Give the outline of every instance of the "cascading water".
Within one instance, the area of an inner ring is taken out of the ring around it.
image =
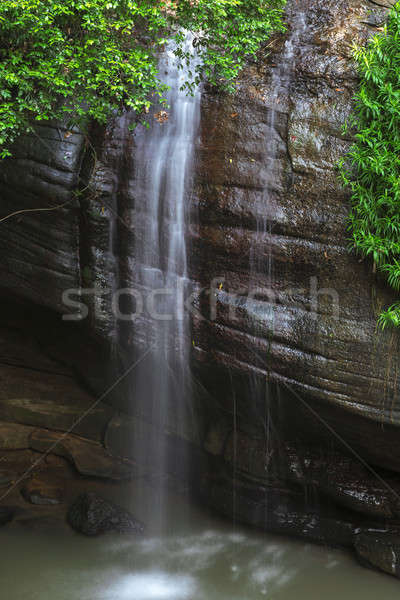
[[[183,82],[190,80],[189,66],[183,65],[180,69],[171,44],[163,54],[159,63],[160,80],[169,87],[165,95],[167,106],[150,117],[150,130],[142,129],[137,137],[135,157],[135,252],[134,278],[136,289],[145,301],[145,311],[135,322],[135,342],[143,353],[148,352],[147,358],[140,363],[136,372],[135,393],[136,412],[156,429],[150,434],[146,426],[135,442],[135,456],[148,463],[153,473],[165,476],[167,469],[164,436],[166,430],[184,436],[185,420],[184,413],[190,401],[189,355],[190,339],[188,315],[184,309],[184,299],[188,284],[188,266],[186,246],[186,235],[190,201],[192,165],[200,113],[200,90],[195,88],[192,96],[181,90]],[[190,53],[196,61],[192,40],[188,37],[184,51]]]
[[[279,155],[287,152],[286,143],[279,132],[279,113],[285,114],[290,101],[290,93],[296,67],[296,50],[301,47],[301,38],[306,29],[306,14],[296,7],[296,18],[292,29],[286,41],[280,57],[272,72],[267,101],[269,105],[268,127],[270,134],[268,141],[268,153],[265,158],[266,167],[264,173],[264,191],[255,207],[256,221],[256,233],[250,253],[250,292],[255,301],[247,304],[251,317],[257,328],[257,321],[263,320],[263,329],[267,323],[272,340],[275,326],[275,304],[278,299],[274,283],[274,269],[272,235],[274,226],[272,217],[273,212],[268,206],[273,203],[273,197],[280,185],[280,180],[286,176],[277,170]],[[266,468],[269,470],[274,444],[273,437],[278,433],[274,426],[272,412],[274,391],[270,389],[268,376],[262,381],[259,376],[253,376],[250,382],[250,395],[263,421],[262,425],[265,433],[265,456]],[[268,367],[268,355],[264,361]],[[264,285],[260,288],[260,280]]]
[[[305,14],[298,10],[295,26],[285,43],[284,49],[278,64],[273,68],[269,88],[268,101],[270,108],[268,126],[270,133],[268,141],[268,153],[266,157],[266,168],[264,174],[264,191],[255,207],[256,223],[256,234],[250,254],[250,284],[251,290],[255,297],[264,295],[266,303],[266,312],[262,315],[273,325],[273,303],[275,296],[273,289],[273,262],[271,238],[273,231],[273,224],[266,214],[272,214],[267,209],[277,186],[280,174],[276,171],[277,158],[285,144],[278,133],[277,122],[279,113],[284,112],[290,98],[290,90],[296,66],[295,62],[296,50],[300,45],[300,39],[306,28]],[[267,283],[267,287],[259,288],[260,275],[263,275],[262,280]],[[260,253],[259,248],[267,248]]]

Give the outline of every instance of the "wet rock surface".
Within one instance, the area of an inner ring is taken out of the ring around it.
[[[31,504],[43,506],[49,505],[51,506],[61,504],[63,501],[63,489],[55,484],[54,480],[49,480],[45,478],[34,477],[21,488],[21,493],[25,500]]]
[[[249,381],[265,387],[266,379],[280,387],[285,422],[302,423],[305,439],[331,438],[328,429],[315,421],[307,403],[365,458],[384,468],[400,469],[399,446],[395,442],[398,420],[398,336],[376,330],[377,306],[392,303],[394,296],[373,275],[371,265],[348,252],[347,216],[350,198],[340,187],[335,166],[350,142],[342,134],[342,127],[351,109],[351,101],[357,82],[351,58],[353,40],[363,43],[374,29],[367,25],[367,16],[381,10],[363,1],[315,2],[289,3],[289,32],[276,40],[268,60],[248,69],[237,97],[228,98],[206,93],[203,100],[202,136],[197,174],[198,235],[193,239],[195,260],[192,274],[206,287],[213,278],[216,283],[217,319],[194,320],[195,362],[202,379],[220,407],[231,412],[234,388],[239,422],[254,429],[256,418],[262,423],[263,404],[249,394]],[[274,70],[281,69],[290,36],[294,37],[293,69],[285,74],[287,81],[278,100],[271,98]],[[248,288],[253,288],[253,298],[246,298]],[[386,447],[391,443],[393,449],[390,457]]]
[[[141,534],[144,530],[143,524],[138,521],[126,510],[94,493],[87,493],[79,496],[72,504],[68,512],[67,519],[72,528],[78,532],[88,536],[95,536],[112,531],[119,533],[127,533]]]
[[[18,423],[14,423],[0,422],[0,450],[22,450],[30,448],[30,436],[34,428],[32,427],[22,425]]]
[[[374,530],[365,532],[358,533],[355,538],[355,546],[356,552],[361,564],[375,568],[397,577],[400,578],[400,530],[395,532],[380,530]]]
[[[42,127],[35,135],[23,137],[14,149],[14,157],[2,164],[0,180],[1,214],[2,218],[16,211],[29,211],[33,209],[48,209],[60,206],[57,210],[21,213],[3,222],[1,240],[1,285],[4,290],[49,308],[63,311],[62,296],[65,289],[79,287],[80,282],[79,265],[79,203],[74,193],[79,186],[80,169],[84,150],[84,137],[75,131],[69,136],[66,128],[54,125]]]
[[[386,531],[387,522],[398,522],[400,460],[398,398],[399,336],[394,333],[376,331],[378,307],[391,304],[395,296],[372,271],[372,265],[349,252],[347,224],[349,197],[338,181],[336,165],[351,141],[341,130],[350,112],[357,78],[351,56],[353,42],[362,43],[385,21],[384,5],[357,0],[288,2],[288,33],[273,40],[270,55],[246,69],[238,95],[226,98],[207,89],[203,95],[201,140],[199,149],[194,204],[200,220],[190,239],[193,249],[192,278],[206,289],[213,280],[213,310],[205,293],[199,303],[203,318],[193,318],[194,370],[214,402],[205,447],[209,454],[209,471],[202,484],[202,498],[221,512],[260,527],[354,547],[354,532],[370,520]],[[239,486],[232,497],[231,488]]]
[[[113,480],[119,480],[128,479],[132,477],[135,471],[135,466],[133,462],[119,460],[108,453],[102,444],[96,443],[74,435],[70,435],[60,434],[43,430],[35,430],[30,439],[31,448],[36,451],[44,453],[50,453],[69,459],[80,474],[89,477],[98,477]]]

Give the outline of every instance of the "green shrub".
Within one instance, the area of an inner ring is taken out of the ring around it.
[[[352,190],[352,208],[350,218],[350,227],[355,248],[364,256],[372,257],[376,269],[382,272],[390,285],[396,290],[400,290],[400,1],[391,10],[387,24],[380,33],[374,36],[366,47],[355,49],[355,56],[361,78],[361,85],[355,99],[355,112],[350,124],[356,129],[355,142],[340,167],[342,179]],[[382,328],[388,325],[400,326],[400,301],[382,313],[378,320]]]
[[[193,76],[195,80],[206,76],[212,83],[223,82],[229,87],[241,68],[246,55],[254,53],[273,30],[282,28],[282,10],[285,0],[92,0],[0,0],[0,158],[8,156],[10,145],[21,132],[28,130],[33,121],[41,122],[56,118],[68,118],[69,122],[81,126],[91,118],[103,123],[111,114],[131,109],[139,113],[151,105],[154,90],[159,97],[164,89],[158,80],[157,56],[167,37],[174,35],[181,45],[176,52],[182,61],[187,59],[182,49],[183,35],[178,32],[182,28],[198,33],[198,50],[203,57],[203,65]],[[190,93],[193,80],[185,83]]]

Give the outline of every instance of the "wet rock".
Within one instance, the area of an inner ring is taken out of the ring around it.
[[[144,467],[150,468],[152,464],[159,464],[163,454],[168,452],[167,448],[172,450],[174,438],[160,430],[152,423],[147,420],[135,417],[128,417],[125,415],[115,415],[106,428],[104,441],[106,449],[112,456],[119,457],[125,457],[140,460]]]
[[[297,447],[286,445],[285,453],[281,460],[281,464],[284,469],[287,480],[297,483],[304,488],[317,489],[340,505],[354,511],[384,520],[389,519],[397,520],[400,516],[400,477],[369,467],[357,457],[347,455],[327,449],[314,450],[304,447]]]
[[[83,134],[75,130],[71,132],[61,123],[50,123],[45,126],[38,126],[33,134],[20,137],[13,148],[13,158],[1,162],[0,173],[1,218],[17,211],[22,213],[3,221],[0,248],[2,259],[0,270],[2,289],[0,300],[10,299],[12,313],[18,314],[18,328],[26,318],[29,331],[34,331],[42,346],[49,350],[51,356],[61,359],[62,365],[72,365],[98,397],[115,379],[114,374],[118,364],[114,364],[111,349],[116,333],[115,315],[111,308],[112,295],[111,290],[119,287],[115,274],[118,270],[118,262],[109,247],[118,213],[116,197],[113,191],[115,176],[111,173],[102,180],[99,167],[92,179],[100,191],[91,196],[79,193],[82,188],[89,189],[90,176],[95,159],[92,146],[88,147]],[[100,188],[103,184],[110,188],[111,204],[106,211]],[[2,307],[0,319],[9,323],[10,307]],[[79,291],[82,286],[88,290],[82,297],[83,305],[79,304]],[[85,318],[85,302],[89,307],[88,319]],[[60,314],[71,319],[62,324]]]
[[[86,493],[79,496],[73,503],[68,511],[67,520],[71,527],[78,532],[88,536],[94,536],[113,531],[119,533],[127,533],[142,534],[145,527],[126,510],[94,493]]]
[[[2,470],[1,472],[0,470],[0,487],[6,487],[13,484],[13,483],[18,477],[17,473]]]
[[[116,480],[127,479],[131,478],[135,472],[135,464],[128,462],[124,462],[110,455],[101,444],[72,435],[66,435],[48,431],[40,430],[36,430],[31,436],[30,440],[31,448],[39,452],[45,453],[50,451],[53,454],[66,458],[72,462],[78,471],[82,475]]]
[[[400,531],[394,533],[389,530],[372,530],[359,533],[355,536],[355,548],[360,562],[364,565],[376,568],[400,579]]]
[[[196,476],[198,466],[201,462],[203,454],[201,449],[189,439],[184,439],[184,435],[180,436],[167,426],[166,430],[162,430],[153,423],[146,420],[125,415],[117,415],[110,422],[105,434],[104,442],[107,450],[116,460],[129,459],[134,461],[134,474],[141,476],[154,473],[154,465],[161,465],[173,477],[182,480],[186,480]]]
[[[211,424],[209,429],[207,433],[204,445],[204,449],[209,453],[216,456],[222,455],[229,435],[231,433],[229,425],[226,421],[221,420]]]
[[[46,355],[36,340],[22,331],[15,328],[17,324],[13,322],[8,305],[7,309],[1,306],[0,313],[0,317],[4,309],[7,314],[8,326],[4,325],[0,326],[0,364],[6,364],[14,367],[31,369],[45,373],[56,373],[62,375],[71,376],[71,370]]]
[[[51,430],[65,431],[70,430],[83,437],[95,440],[102,440],[103,432],[114,411],[103,402],[99,402],[78,383],[73,369],[48,356],[29,328],[29,323],[34,323],[41,331],[42,315],[24,306],[22,313],[13,312],[19,302],[3,301],[3,297],[0,293],[0,450],[18,450],[30,448],[29,438],[35,427],[44,427]],[[53,322],[46,322],[46,328],[51,330]]]
[[[199,301],[203,319],[193,314],[193,363],[195,374],[215,404],[206,406],[210,429],[222,418],[231,432],[225,442],[204,445],[227,471],[225,504],[222,482],[215,504],[231,516],[234,508],[228,492],[236,477],[242,477],[243,520],[262,527],[265,523],[263,508],[247,509],[255,489],[267,491],[273,486],[273,474],[282,482],[317,498],[322,508],[333,505],[348,513],[348,525],[367,515],[370,519],[398,521],[399,502],[384,482],[398,491],[400,466],[399,426],[400,416],[398,400],[400,343],[396,334],[375,330],[378,309],[395,301],[393,292],[374,275],[371,264],[348,252],[349,195],[338,182],[336,164],[351,142],[341,131],[352,107],[352,98],[358,83],[351,54],[354,39],[363,44],[374,29],[366,24],[372,16],[384,17],[380,7],[357,0],[288,0],[288,33],[273,40],[269,57],[244,70],[239,91],[233,98],[205,91],[202,99],[201,140],[198,156],[194,202],[199,222],[191,237],[192,247],[191,277],[206,289],[215,278],[215,315],[211,317],[208,297]],[[299,499],[290,510],[293,531],[300,531],[302,510],[312,524],[312,515]],[[325,535],[331,543],[344,538],[339,519],[331,519]],[[297,457],[284,449],[286,444],[304,448]],[[285,70],[286,82],[276,82],[276,68]],[[293,44],[289,67],[285,68],[290,37]],[[320,521],[320,507],[315,508],[315,523]],[[216,483],[202,496],[213,495]],[[273,99],[278,84],[281,97]],[[248,300],[247,296],[255,287],[258,291]],[[347,527],[347,546],[351,543]]]
[[[51,481],[44,478],[34,477],[25,484],[21,489],[21,493],[25,500],[31,504],[43,506],[47,505],[52,506],[60,504],[63,502],[63,489],[58,486]]]
[[[105,446],[111,455],[118,457],[127,457],[132,458],[137,457],[139,449],[145,445],[151,451],[155,451],[159,445],[158,440],[160,433],[148,422],[120,415],[115,415],[110,422],[107,427],[104,440]],[[146,455],[146,462],[153,460]]]
[[[74,427],[74,432],[85,437],[96,440],[100,439],[102,431],[112,415],[112,410],[106,405],[99,403],[90,410],[95,402],[94,398],[79,387],[74,379],[67,376],[4,365],[0,365],[0,377],[3,383],[0,390],[0,419],[31,426],[44,427],[49,429],[66,431]],[[86,411],[88,415],[82,420],[82,416]]]
[[[380,8],[368,9],[362,0],[334,1],[307,0],[301,3],[288,1],[288,33],[278,38],[268,59],[244,71],[239,92],[232,98],[205,92],[202,101],[202,125],[194,205],[199,209],[199,224],[193,235],[191,277],[206,288],[212,279],[224,281],[222,290],[216,289],[216,319],[193,317],[193,361],[197,375],[217,404],[232,415],[234,394],[237,420],[256,435],[262,434],[264,403],[254,390],[267,379],[281,389],[283,420],[304,431],[304,439],[313,440],[319,431],[318,444],[324,445],[330,437],[329,429],[309,420],[297,393],[367,461],[400,472],[400,451],[396,440],[400,423],[397,403],[399,343],[392,335],[376,331],[377,305],[392,304],[395,294],[374,276],[370,263],[362,262],[348,251],[347,217],[349,209],[349,196],[340,186],[335,165],[350,143],[342,134],[342,126],[350,112],[357,79],[350,53],[353,40],[365,43],[370,31],[363,19]],[[289,37],[295,45],[285,77],[278,103],[273,102],[274,68],[284,68]],[[248,290],[255,287],[262,290],[247,302]]]
[[[57,210],[37,213],[27,213],[19,218],[13,218],[3,222],[0,249],[2,257],[0,272],[3,290],[59,312],[66,312],[61,298],[64,290],[80,286],[79,258],[79,221],[78,202],[73,193],[79,184],[79,173],[84,145],[84,136],[78,132],[65,139],[66,129],[60,125],[39,127],[36,135],[23,136],[18,142],[12,159],[2,163],[0,176],[1,216],[5,216],[15,211],[36,208],[48,208],[65,205]],[[21,218],[23,223],[23,233],[21,227]]]
[[[0,422],[0,450],[22,450],[30,448],[30,436],[34,428],[14,423],[8,423]]]
[[[344,511],[339,509],[332,504],[318,502],[306,497],[303,491],[291,488],[283,481],[271,481],[263,487],[237,476],[233,482],[216,468],[212,472],[206,475],[201,483],[201,497],[205,503],[222,514],[233,514],[235,520],[270,532],[287,535],[292,535],[319,543],[352,548],[353,543],[354,531],[354,520]]]

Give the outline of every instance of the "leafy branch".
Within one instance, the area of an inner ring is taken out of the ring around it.
[[[374,268],[384,274],[390,286],[400,292],[400,2],[397,2],[390,11],[388,21],[382,31],[373,37],[368,45],[362,48],[356,47],[354,53],[362,83],[355,98],[355,111],[350,122],[355,131],[355,140],[346,157],[341,161],[340,170],[342,181],[352,192],[352,205],[349,228],[351,232],[354,248],[363,255],[373,259]],[[400,327],[400,302],[390,307],[380,315],[378,323],[383,328],[389,326]]]
[[[91,119],[103,123],[112,115],[129,109],[138,114],[148,112],[149,107],[162,97],[165,90],[158,73],[158,56],[168,38],[175,37],[176,53],[181,62],[190,62],[193,57],[184,48],[182,29],[192,31],[196,37],[197,51],[201,58],[193,69],[192,80],[185,83],[189,93],[195,83],[206,78],[212,83],[225,85],[230,90],[248,54],[254,54],[272,32],[283,28],[282,15],[285,0],[131,0],[2,0],[0,4],[0,159],[10,155],[12,143],[21,133],[30,131],[32,124],[57,119],[84,128]]]

